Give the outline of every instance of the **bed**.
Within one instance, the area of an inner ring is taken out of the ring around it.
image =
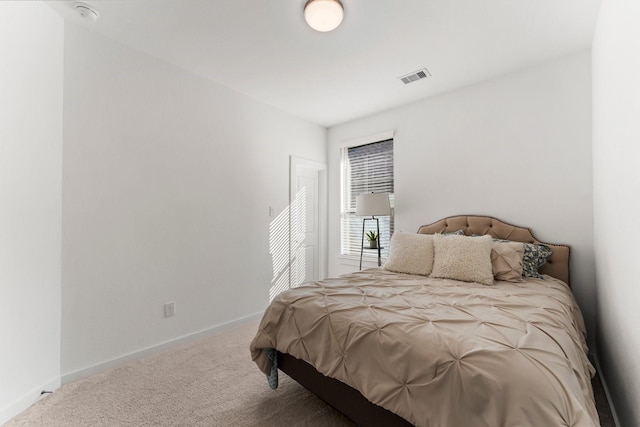
[[[569,246],[539,242],[528,228],[515,226],[487,216],[453,216],[419,228],[418,233],[396,233],[392,239],[390,253],[384,268],[370,269],[298,287],[277,296],[268,307],[250,347],[252,358],[275,387],[278,368],[361,426],[599,426],[590,380],[595,372],[588,359],[583,318],[569,287]],[[491,257],[487,268],[487,246]]]

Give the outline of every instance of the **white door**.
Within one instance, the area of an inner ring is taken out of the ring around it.
[[[325,268],[324,245],[325,215],[323,215],[325,203],[325,177],[326,165],[297,158],[291,156],[290,197],[291,214],[290,221],[290,257],[291,262],[290,275],[290,286],[295,287],[303,283],[324,278],[326,266]]]

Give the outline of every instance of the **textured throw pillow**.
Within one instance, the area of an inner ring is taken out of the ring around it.
[[[523,282],[523,266],[524,244],[519,242],[505,241],[492,241],[491,259],[493,274],[496,280],[515,282]]]
[[[547,259],[552,253],[551,248],[543,244],[524,243],[523,270],[523,277],[544,278],[538,271],[539,267],[545,264]]]
[[[454,235],[445,236],[437,234],[433,236],[434,248],[434,262],[431,277],[453,279],[468,282],[474,282],[489,285],[493,285],[493,276],[491,258],[492,240],[491,236],[473,237]]]
[[[427,276],[431,273],[433,264],[433,236],[424,234],[395,232],[391,238],[389,254],[383,268],[387,270],[396,272]]]

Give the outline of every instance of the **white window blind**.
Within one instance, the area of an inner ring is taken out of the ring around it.
[[[379,193],[391,193],[390,198],[392,210],[391,216],[379,217],[380,233],[380,241],[382,248],[382,256],[386,257],[388,253],[390,235],[393,233],[393,202],[394,182],[393,153],[393,139],[357,146],[343,148],[341,158],[341,255],[360,256],[362,237],[362,231],[363,217],[356,216],[356,199],[359,194],[372,192]],[[376,229],[375,221],[366,221],[366,227],[365,232]],[[364,257],[377,258],[377,251],[371,251],[365,250]],[[368,242],[365,237],[364,243],[366,248]]]

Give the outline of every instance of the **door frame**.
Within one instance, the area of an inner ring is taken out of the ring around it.
[[[314,161],[290,155],[289,183],[289,206],[292,206],[296,194],[297,174],[298,167],[302,167],[316,170],[318,177],[318,253],[316,261],[318,264],[318,274],[320,280],[327,277],[327,164]],[[291,287],[292,232],[291,225],[291,218],[289,218],[288,240],[289,244],[289,286]]]

